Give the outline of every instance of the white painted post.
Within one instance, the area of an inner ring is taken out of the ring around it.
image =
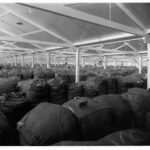
[[[50,68],[50,53],[48,52],[46,52],[46,58],[47,68]]]
[[[104,69],[107,69],[107,59],[105,55],[104,57],[104,61],[103,66],[104,64]]]
[[[22,58],[22,66],[25,66],[24,55],[23,53]]]
[[[34,68],[34,53],[32,53],[32,55],[31,59],[32,63],[31,68]]]
[[[10,58],[11,66],[13,66],[13,57],[11,56]]]
[[[65,60],[65,62],[68,66],[68,57],[66,55]]]
[[[39,65],[42,66],[41,56],[39,52],[37,55],[38,55],[38,59],[37,57]]]
[[[150,87],[150,43],[147,43],[148,53],[148,57],[147,70],[147,89],[149,89]]]
[[[14,56],[14,65],[17,66],[17,56]]]
[[[79,81],[79,64],[80,52],[79,48],[76,48],[76,72],[75,76],[76,74],[75,78],[75,82],[78,83]]]
[[[113,66],[116,67],[116,59],[114,59]]]
[[[142,57],[143,56],[139,55],[139,67],[138,65],[139,74],[141,74],[142,68]]]

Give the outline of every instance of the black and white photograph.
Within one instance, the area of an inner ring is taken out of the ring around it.
[[[105,1],[101,2],[88,1],[68,2],[60,1],[56,3],[51,1],[45,3],[33,1],[29,2],[10,2],[0,1],[0,147],[23,147],[27,146],[32,147],[36,146],[60,148],[65,146],[66,147],[94,147],[100,148],[104,147],[129,146],[150,146],[150,2],[114,2]]]

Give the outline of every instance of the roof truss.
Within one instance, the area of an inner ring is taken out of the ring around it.
[[[143,30],[132,28],[134,27],[127,26],[116,22],[99,17],[83,12],[69,7],[68,6],[56,5],[47,5],[47,6],[44,4],[39,4],[41,5],[35,4],[29,4],[31,5],[25,4],[21,4],[19,5],[24,5],[26,6],[35,8],[44,10],[52,12],[63,15],[69,17],[84,21],[99,25],[103,26],[124,32],[129,33],[136,35],[144,36],[144,34],[145,34]]]
[[[18,12],[6,6],[8,5],[4,4],[1,4],[1,7],[10,12],[18,17],[22,16],[21,17],[22,19],[35,26],[44,31],[45,31],[50,34],[60,39],[66,43],[70,46],[74,45],[71,43],[73,42],[71,42],[62,35],[60,35],[50,30],[49,30],[41,25],[40,25],[38,21],[34,22],[32,21],[34,20],[32,20],[28,17],[24,15],[22,14],[24,13],[18,14]],[[14,5],[13,3],[12,5]]]

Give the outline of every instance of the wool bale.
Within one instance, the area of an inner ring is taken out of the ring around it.
[[[20,134],[20,141],[21,145],[50,145],[63,140],[80,140],[80,135],[79,137],[77,125],[75,118],[71,112],[71,111],[59,105],[52,104],[50,103],[44,102],[35,107],[34,109],[29,112],[18,122],[17,127]]]
[[[4,113],[8,120],[10,124],[14,127],[16,127],[16,123],[31,109],[32,109],[31,105],[28,102],[25,97],[25,95],[17,93],[8,93],[10,94],[5,94],[2,96],[0,96],[0,111],[2,111]]]
[[[149,96],[141,95],[137,94],[133,94],[126,92],[128,93],[124,93],[120,96],[122,96],[124,100],[126,100],[129,104],[132,110],[134,115],[134,119],[136,128],[140,128],[143,129],[144,127],[145,117],[146,113],[150,111],[150,101]]]
[[[83,96],[83,87],[81,82],[79,83],[70,84],[68,87],[68,98],[69,100],[73,99],[73,98],[78,96],[81,97]]]
[[[24,80],[32,79],[34,77],[33,72],[33,70],[31,69],[25,69],[25,68],[21,70],[22,78]]]
[[[46,81],[47,80],[41,79],[34,79],[32,83],[31,84],[30,90],[27,96],[27,100],[30,102],[32,103],[30,104],[36,105],[41,102],[46,101],[48,101],[49,97],[49,90],[50,92],[49,87]]]
[[[99,103],[105,102],[111,109],[112,113],[115,126],[116,129],[118,130],[130,128],[133,126],[133,114],[129,104],[118,94],[110,94],[108,95],[104,95],[98,96],[94,98],[93,97],[93,101],[95,101]]]
[[[66,82],[61,79],[62,78],[58,79],[54,78],[55,79],[51,79],[47,81],[47,82],[50,87],[50,95],[49,102],[56,104],[62,104],[68,100],[67,95],[68,97],[67,92],[67,86]]]
[[[14,76],[15,77],[4,78],[0,78],[0,94],[12,92],[15,92],[16,90],[17,85],[20,79],[19,78]]]
[[[149,136],[144,131],[136,129],[128,129],[126,130],[118,131],[106,136],[106,137],[103,138],[97,141],[97,144],[103,146],[129,146],[146,145],[150,145],[150,143]]]
[[[99,95],[107,94],[107,80],[105,79],[100,78],[100,77],[91,76],[89,77],[88,77],[86,81],[85,81],[83,85],[84,91],[84,96],[87,97],[92,98]]]
[[[77,118],[80,129],[80,130],[82,137],[83,140],[96,140],[114,131],[114,128],[112,120],[111,110],[110,108],[105,102],[101,103],[95,102],[88,98],[84,97],[77,97],[63,104],[63,106],[71,110]]]

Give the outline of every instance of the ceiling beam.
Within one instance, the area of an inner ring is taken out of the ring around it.
[[[0,18],[10,13],[8,11],[0,15]]]
[[[143,30],[146,31],[147,30],[144,24],[131,12],[124,4],[120,3],[116,3],[116,4],[128,17],[137,25]]]
[[[18,46],[12,45],[16,43],[17,42],[12,42],[4,41],[2,42],[6,44],[2,45],[0,45],[4,47],[5,46],[12,46],[16,48],[20,48]]]
[[[126,45],[130,47],[133,51],[138,52],[137,49],[135,49],[132,45],[127,42],[125,42]]]
[[[73,46],[73,43],[64,37],[64,36],[54,32],[53,31],[48,29],[42,25],[39,21],[34,19],[35,18],[30,18],[30,16],[28,15],[23,14],[23,13],[21,10],[18,14],[17,10],[15,10],[10,7],[6,4],[1,4],[1,7],[10,12],[16,16],[20,18],[20,17],[24,20],[33,25],[41,29],[54,36],[68,44],[68,46]],[[10,4],[13,5],[18,5],[16,4]]]
[[[144,36],[145,32],[139,29],[136,29],[136,28],[125,25],[112,21],[99,17],[83,12],[69,7],[67,6],[57,5],[53,5],[37,4],[33,3],[35,4],[19,4],[22,5],[35,8],[36,9],[40,9],[55,13],[69,17],[84,21],[95,24],[110,28],[124,32],[133,34],[135,35]]]
[[[16,35],[10,32],[5,30],[6,29],[0,29],[1,32],[5,33],[10,36],[16,36]]]
[[[9,54],[11,51],[11,54],[15,53],[16,54],[20,54],[25,52],[18,52],[13,50],[5,51],[4,50],[0,48],[0,52],[4,52]]]
[[[43,47],[37,44],[32,44],[32,45],[41,49],[45,49]]]
[[[131,54],[135,54],[135,52],[124,52],[120,53],[114,53],[102,54],[106,56],[110,56],[117,55],[115,56],[120,55],[124,55]],[[147,51],[140,51],[142,52],[138,52],[138,54],[147,54]]]
[[[15,50],[19,50],[30,51],[39,51],[41,49],[34,49],[22,48],[18,48],[10,47],[0,46],[0,49]]]
[[[97,46],[103,44],[110,44],[123,42],[127,41],[131,41],[142,40],[145,38],[141,37],[143,38],[139,37],[141,38],[137,37],[133,36],[134,37],[127,37],[119,39],[117,38],[116,40],[116,38],[109,40],[100,40],[97,42],[92,42],[89,44],[90,43],[84,44],[78,44],[74,46],[79,47],[85,47],[93,45],[91,46]]]
[[[21,34],[17,35],[18,36],[13,36],[16,38],[29,35],[32,34],[39,33],[37,32],[42,32],[44,30],[41,29],[39,30],[33,31]]]
[[[97,47],[88,46],[87,48],[92,49],[90,50],[95,50],[107,52],[120,52],[122,51],[111,49],[104,49]]]
[[[124,42],[124,44],[114,49],[115,50],[117,50],[125,46],[126,44]]]
[[[40,44],[44,45],[55,46],[68,47],[68,44],[63,43],[65,44],[61,43],[63,44],[50,42],[40,41],[34,40],[22,39],[10,37],[4,37],[0,36],[0,41],[6,41],[19,42],[28,43],[33,44],[31,43],[36,44]]]

